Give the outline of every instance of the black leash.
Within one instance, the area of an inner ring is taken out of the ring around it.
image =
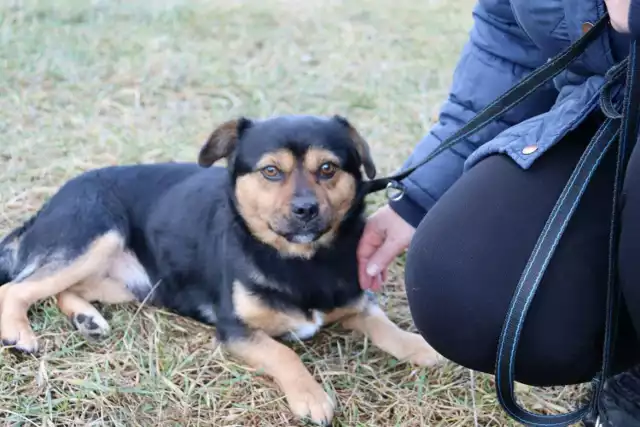
[[[551,213],[522,275],[512,300],[499,342],[496,366],[496,383],[499,400],[506,412],[521,423],[532,426],[567,426],[582,420],[591,412],[597,414],[599,396],[605,381],[610,376],[610,367],[620,296],[616,270],[618,231],[619,200],[623,186],[624,176],[630,154],[638,138],[638,129],[640,117],[640,74],[638,70],[638,42],[633,40],[626,66],[626,81],[622,112],[618,112],[610,98],[609,87],[603,87],[602,100],[607,106],[603,111],[607,118],[584,152]],[[538,415],[522,409],[516,401],[514,394],[514,368],[517,345],[527,312],[547,266],[590,180],[605,154],[613,145],[617,145],[617,158],[612,203],[609,246],[606,313],[601,372],[593,380],[594,392],[590,403],[570,413],[559,415]],[[610,78],[618,78],[621,69],[615,69]]]
[[[640,117],[640,79],[637,41],[632,41],[629,58],[615,66],[608,72],[600,96],[600,107],[607,118],[583,153],[548,219],[522,275],[512,299],[499,342],[496,366],[496,388],[499,401],[504,410],[513,418],[525,425],[565,427],[575,423],[597,412],[598,399],[605,380],[610,374],[610,361],[617,322],[617,315],[620,298],[616,272],[619,200],[623,185],[625,170],[631,151],[637,140]],[[517,347],[526,315],[549,262],[593,174],[612,145],[617,145],[617,160],[612,200],[605,330],[602,359],[602,370],[593,381],[594,392],[590,403],[570,413],[557,415],[541,415],[528,412],[519,406],[514,395],[514,366]],[[428,156],[417,164],[396,175],[369,181],[363,189],[363,195],[386,189],[389,200],[398,200],[404,195],[405,187],[400,181],[437,156],[499,117],[561,72],[595,40],[601,35],[610,21],[606,13],[592,28],[566,50],[536,70],[480,112],[463,127],[448,138]],[[618,111],[619,105],[615,105],[612,91],[625,77],[626,81],[622,111]]]

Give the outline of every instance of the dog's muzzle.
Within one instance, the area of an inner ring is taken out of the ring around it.
[[[292,215],[290,218],[282,220],[277,228],[275,226],[273,231],[285,238],[288,242],[299,244],[306,244],[313,243],[324,235],[330,228],[330,224],[323,217],[318,215],[309,220],[302,219],[298,216]]]

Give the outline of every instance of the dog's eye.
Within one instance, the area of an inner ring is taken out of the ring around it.
[[[261,169],[261,173],[262,173],[264,177],[270,180],[275,180],[279,179],[281,175],[281,172],[277,167],[269,165]]]
[[[330,178],[334,176],[337,170],[337,166],[333,163],[331,162],[328,162],[324,163],[320,166],[319,171],[321,177],[326,179]]]

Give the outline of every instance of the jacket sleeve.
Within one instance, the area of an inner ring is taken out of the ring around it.
[[[635,38],[640,38],[640,0],[631,0],[630,6],[629,17],[629,27],[631,35]]]
[[[441,107],[438,121],[416,147],[401,169],[405,169],[422,160],[446,138],[460,128],[480,110],[506,91],[534,69],[543,64],[547,59],[522,30],[517,23],[508,0],[479,0],[473,11],[473,27],[456,65],[448,98]],[[416,171],[403,181],[408,191],[400,201],[390,203],[391,208],[415,228],[426,213],[451,185],[461,176],[465,159],[479,146],[489,141],[506,128],[549,109],[557,96],[557,90],[550,84],[541,88],[499,119],[488,125],[451,149],[444,152]]]

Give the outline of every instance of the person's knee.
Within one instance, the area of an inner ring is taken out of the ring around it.
[[[407,255],[405,282],[411,313],[418,330],[434,348],[451,361],[482,372],[493,373],[500,336],[514,291],[544,225],[571,170],[567,158],[578,157],[580,150],[567,154],[561,146],[547,160],[525,174],[505,156],[490,156],[473,167],[447,191],[431,209],[417,229]],[[606,283],[608,236],[607,219],[611,213],[598,203],[610,188],[606,174],[596,178],[581,202],[582,209],[576,212],[553,256],[527,314],[516,356],[516,377],[519,382],[550,385],[586,381],[597,371],[600,359]]]
[[[452,362],[477,371],[494,374],[499,340],[513,289],[517,283],[516,277],[509,293],[503,292],[505,285],[498,282],[506,280],[489,273],[500,268],[486,251],[458,252],[446,237],[446,224],[440,223],[438,231],[424,224],[419,227],[407,255],[405,271],[405,285],[411,314],[417,329],[435,350]],[[569,330],[569,324],[557,324],[555,330],[548,330],[531,315],[524,327],[516,358],[516,380],[525,384],[549,386],[589,381],[598,368],[600,350],[593,341],[582,336],[581,331]]]
[[[405,270],[405,284],[410,310],[414,323],[422,336],[444,357],[456,363],[475,370],[490,373],[493,369],[496,351],[495,335],[499,332],[491,325],[489,317],[482,314],[490,309],[482,299],[474,298],[474,293],[467,288],[483,282],[482,277],[472,281],[467,272],[473,269],[472,265],[461,266],[448,250],[446,242],[439,241],[440,233],[423,229],[418,229],[407,255]]]

